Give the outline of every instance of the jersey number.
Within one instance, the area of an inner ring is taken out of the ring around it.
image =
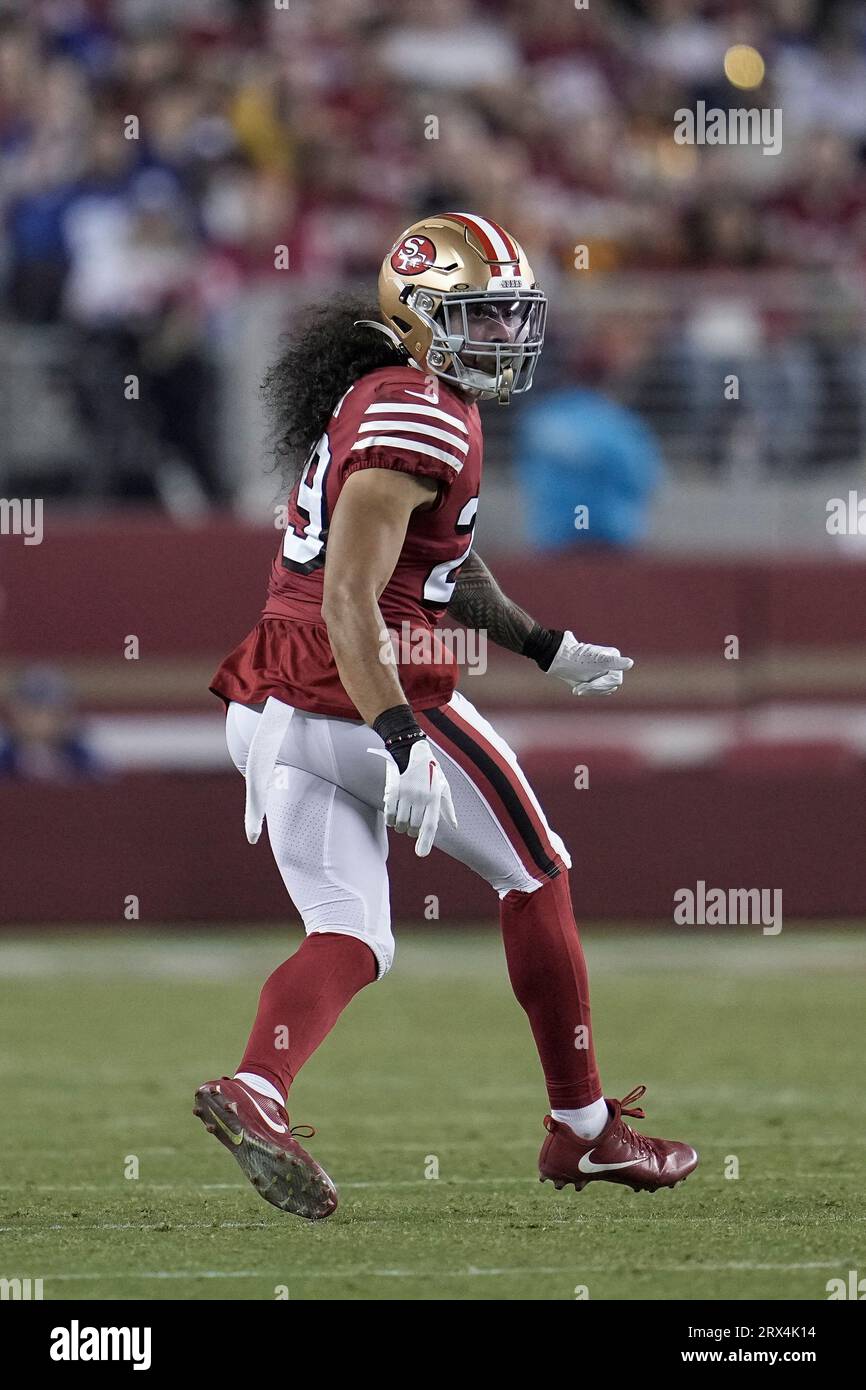
[[[300,530],[290,523],[286,530],[282,549],[283,565],[296,572],[308,573],[324,564],[324,553],[328,524],[326,489],[327,472],[331,462],[331,451],[327,434],[324,434],[314,448],[305,464],[298,484],[296,508],[306,522]]]
[[[476,496],[468,501],[459,514],[456,529],[457,535],[469,535],[469,542],[465,550],[458,558],[442,562],[431,569],[424,584],[423,597],[425,602],[436,607],[447,607],[451,600],[456,583],[457,572],[469,556],[472,548],[473,537],[479,498]]]

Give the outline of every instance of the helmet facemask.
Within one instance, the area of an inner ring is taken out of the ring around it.
[[[535,369],[543,345],[547,306],[547,297],[542,290],[458,290],[439,294],[422,286],[412,286],[401,298],[432,333],[425,363],[436,376],[487,398],[496,397],[505,405],[512,394],[520,394],[531,389]],[[487,317],[497,320],[507,331],[508,341],[494,341],[473,337],[473,325]]]

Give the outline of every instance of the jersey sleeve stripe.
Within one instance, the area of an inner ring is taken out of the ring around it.
[[[352,451],[376,447],[394,447],[419,454],[436,458],[450,465],[457,472],[461,472],[463,461],[428,443],[421,441],[389,435],[375,435],[359,441],[352,445]]]
[[[469,443],[445,431],[425,422],[409,421],[402,421],[398,419],[384,419],[361,424],[359,428],[359,435],[377,431],[381,429],[393,429],[406,433],[419,434],[429,438],[443,441],[464,454],[468,453]]]
[[[375,403],[368,406],[364,415],[401,413],[431,417],[449,424],[452,428],[464,434],[469,434],[466,426],[454,416],[433,406],[413,405],[398,403]]]

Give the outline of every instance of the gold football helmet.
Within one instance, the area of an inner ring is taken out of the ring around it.
[[[543,343],[548,298],[538,286],[522,247],[497,224],[473,214],[449,213],[427,217],[408,228],[397,240],[383,262],[379,279],[379,304],[387,334],[423,370],[485,398],[496,397],[505,405],[513,394],[529,391]]]

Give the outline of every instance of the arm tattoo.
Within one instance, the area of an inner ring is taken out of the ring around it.
[[[475,629],[485,629],[491,641],[511,651],[522,653],[527,639],[537,625],[527,613],[505,595],[480,556],[472,552],[462,567],[447,612],[466,626]]]

